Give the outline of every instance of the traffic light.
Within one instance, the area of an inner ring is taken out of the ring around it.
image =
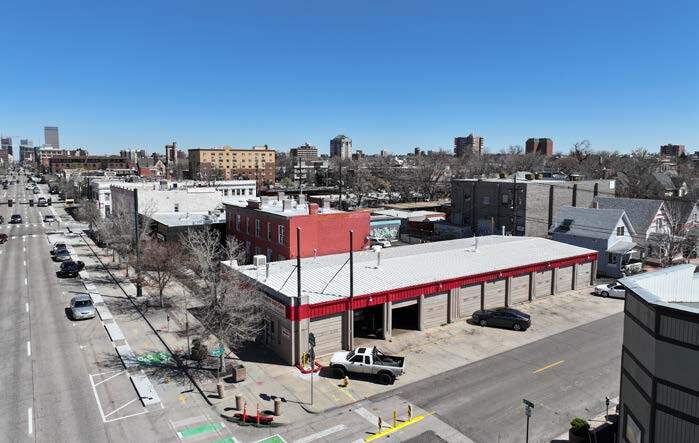
[[[12,207],[13,205],[13,201],[12,199],[8,199],[8,207]]]
[[[34,201],[33,199],[29,199],[29,206],[32,207],[34,206]]]

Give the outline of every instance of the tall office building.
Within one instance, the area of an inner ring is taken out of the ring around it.
[[[2,149],[9,155],[14,155],[13,153],[13,149],[12,138],[10,137],[1,137],[0,140],[0,149]]]
[[[20,155],[18,160],[26,162],[30,162],[34,161],[34,152],[33,141],[28,139],[20,139],[19,151]]]
[[[177,143],[173,141],[171,144],[166,144],[165,147],[165,163],[168,165],[172,164],[173,166],[176,162],[177,158]]]
[[[299,159],[304,160],[312,160],[318,158],[318,151],[317,147],[305,143],[305,144],[295,148],[290,148],[290,156],[297,160]]]
[[[44,131],[45,145],[58,149],[60,148],[58,127],[50,127],[46,126],[48,127],[44,127]]]
[[[666,144],[660,147],[660,154],[668,156],[680,156],[685,155],[685,145]]]
[[[551,157],[553,154],[553,141],[548,138],[529,138],[525,144],[525,154],[533,154],[544,155],[547,157]]]
[[[473,134],[471,134],[466,137],[456,137],[454,140],[454,152],[457,157],[472,155],[474,154],[479,155],[483,154],[484,146],[484,138]]]
[[[352,152],[352,140],[344,135],[338,135],[330,141],[330,157],[339,157],[342,159],[347,159],[351,158]]]

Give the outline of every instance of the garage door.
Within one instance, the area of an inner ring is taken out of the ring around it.
[[[511,292],[509,298],[509,302],[511,305],[528,301],[529,297],[529,288],[530,278],[529,274],[513,277],[511,281]]]
[[[500,279],[484,283],[484,287],[485,299],[484,303],[486,309],[504,306],[505,302],[506,283],[506,279]]]
[[[546,296],[551,295],[552,291],[552,273],[551,269],[546,271],[536,272],[535,297],[542,297]]]
[[[423,304],[423,326],[426,330],[447,323],[447,292],[430,296],[425,296]]]
[[[481,295],[481,284],[476,284],[474,285],[466,286],[459,289],[459,318],[469,318],[475,311],[480,309]]]
[[[392,302],[392,309],[396,309],[409,306],[414,305],[418,303],[418,298],[413,298],[415,299],[403,300],[405,301]]]
[[[578,265],[577,270],[576,289],[585,287],[590,286],[591,282],[592,263],[589,262]]]
[[[310,320],[310,331],[315,335],[316,341],[315,354],[319,356],[342,350],[342,317],[340,313],[329,316]]]
[[[569,266],[565,267],[557,268],[557,292],[563,292],[572,290],[573,276],[573,266]]]

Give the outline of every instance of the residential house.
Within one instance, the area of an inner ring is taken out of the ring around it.
[[[665,172],[656,172],[651,175],[653,179],[649,185],[649,190],[651,194],[661,198],[683,197],[688,194],[689,189],[687,184],[675,171],[669,170]]]
[[[560,208],[552,228],[550,232],[553,240],[598,251],[596,266],[597,275],[619,278],[641,270],[640,254],[633,239],[635,231],[626,213],[620,209],[600,209],[565,206]]]

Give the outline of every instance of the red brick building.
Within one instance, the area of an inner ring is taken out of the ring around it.
[[[553,154],[553,141],[548,138],[531,138],[526,141],[525,146],[525,154],[533,154],[544,155],[547,157],[551,157]]]
[[[353,229],[353,250],[361,250],[367,246],[370,227],[370,214],[366,212],[346,212],[328,208],[320,208],[316,203],[306,203],[302,197],[300,202],[289,198],[273,198],[263,197],[261,202],[249,201],[247,207],[243,207],[225,203],[226,213],[227,235],[244,245],[248,257],[255,255],[266,255],[269,262],[297,258],[297,227],[301,227],[301,257],[309,257],[340,253],[349,251],[349,231]]]

